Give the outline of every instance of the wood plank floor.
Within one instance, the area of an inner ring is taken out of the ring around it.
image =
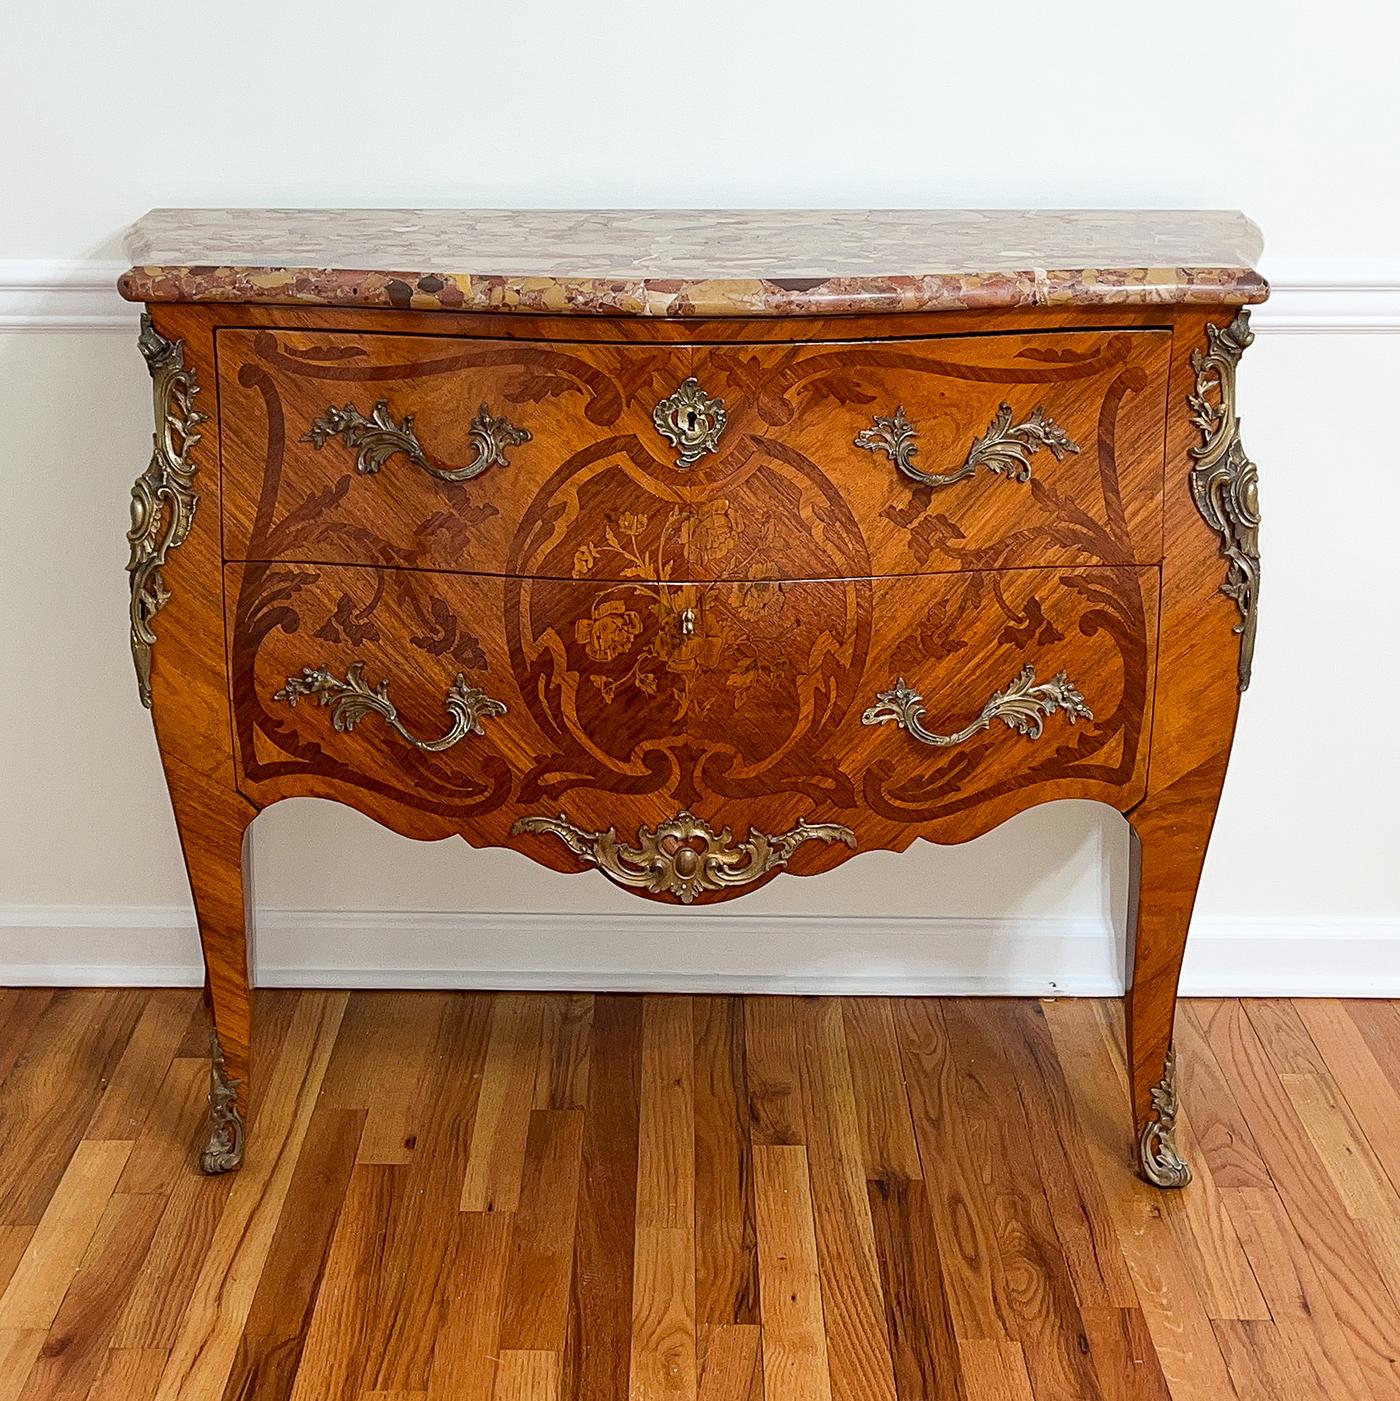
[[[0,990],[0,1401],[274,1401],[664,1401],[932,1401],[1400,1398],[1400,1004],[1231,1000],[1184,1004],[1179,1022],[1185,1150],[1198,1176],[1185,1193],[1158,1193],[1131,1176],[1118,1006],[1107,1003],[408,993],[263,993],[259,1012],[257,1121],[244,1170],[216,1180],[195,1173],[207,1078],[205,1013],[193,991]]]

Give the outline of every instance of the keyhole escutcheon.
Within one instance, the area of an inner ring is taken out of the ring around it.
[[[659,433],[680,452],[675,465],[683,469],[692,466],[706,454],[717,451],[717,444],[728,420],[724,399],[707,395],[693,376],[683,381],[673,394],[657,403],[653,412],[653,422]]]

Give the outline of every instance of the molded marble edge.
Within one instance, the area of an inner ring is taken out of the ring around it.
[[[1268,286],[1252,266],[1262,248],[1258,228],[1237,210],[689,210],[157,209],[132,226],[126,244],[133,266],[118,282],[122,296],[137,302],[273,303],[456,312],[511,312],[657,318],[830,315],[1086,305],[1241,304],[1265,300]]]
[[[1255,304],[1268,298],[1268,283],[1252,268],[1232,267],[1075,269],[772,281],[481,276],[469,274],[292,268],[144,266],[132,268],[117,281],[120,294],[129,301],[147,303],[176,302],[251,303],[439,311],[689,318],[906,313],[1082,305]]]

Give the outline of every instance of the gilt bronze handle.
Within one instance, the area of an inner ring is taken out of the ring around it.
[[[899,678],[893,689],[877,694],[876,703],[864,712],[861,723],[872,726],[892,721],[920,742],[934,747],[950,747],[963,743],[998,720],[1028,739],[1035,740],[1042,735],[1044,718],[1061,710],[1071,725],[1079,719],[1094,719],[1080,692],[1061,670],[1048,682],[1037,684],[1034,666],[1027,664],[1019,675],[1004,691],[995,692],[975,720],[954,733],[942,734],[928,730],[923,723],[925,712],[922,696]]]
[[[807,840],[838,841],[855,848],[855,834],[842,824],[798,822],[790,831],[772,836],[751,828],[745,840],[736,842],[728,826],[716,833],[709,823],[686,810],[652,828],[639,827],[636,847],[625,844],[612,826],[602,833],[583,830],[565,817],[531,816],[517,820],[511,834],[536,833],[554,835],[582,859],[620,885],[673,895],[687,905],[704,892],[749,884],[788,862],[796,848]]]
[[[364,663],[357,661],[347,666],[345,680],[338,679],[324,666],[304,669],[300,676],[289,677],[285,686],[272,697],[294,707],[302,696],[318,695],[322,706],[334,706],[332,720],[335,730],[348,733],[367,713],[375,713],[413,747],[431,754],[447,750],[469,735],[483,733],[482,719],[505,714],[508,707],[467,682],[462,672],[456,675],[445,702],[454,723],[440,739],[420,740],[404,726],[388,696],[388,680],[371,688],[364,678]]]
[[[356,470],[363,474],[377,474],[392,455],[402,452],[410,462],[445,483],[472,480],[493,465],[509,466],[506,449],[529,442],[532,434],[503,417],[492,417],[486,404],[481,405],[468,430],[475,454],[467,464],[456,467],[442,466],[430,460],[414,432],[412,415],[405,415],[401,423],[396,423],[384,399],[373,404],[369,417],[364,416],[353,404],[329,408],[314,421],[303,439],[320,449],[332,438],[341,438],[346,447],[356,452]]]
[[[899,471],[914,481],[937,489],[973,476],[983,464],[993,472],[1019,482],[1028,481],[1032,474],[1030,458],[1044,445],[1059,462],[1068,453],[1080,453],[1080,447],[1068,437],[1067,432],[1045,414],[1043,406],[1037,406],[1028,418],[1016,424],[1010,404],[1003,403],[985,433],[974,440],[963,464],[945,473],[926,473],[913,465],[919,433],[900,405],[892,417],[876,416],[872,427],[862,430],[853,442],[857,448],[887,454]]]

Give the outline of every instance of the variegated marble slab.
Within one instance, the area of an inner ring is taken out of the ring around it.
[[[150,212],[129,231],[126,248],[134,267],[120,279],[120,292],[133,302],[208,301],[666,317],[745,316],[935,311],[1026,306],[1179,303],[1243,304],[1265,300],[1268,286],[1253,268],[1263,245],[1257,227],[1241,213],[1230,211],[1022,210],[614,211],[163,209]]]

